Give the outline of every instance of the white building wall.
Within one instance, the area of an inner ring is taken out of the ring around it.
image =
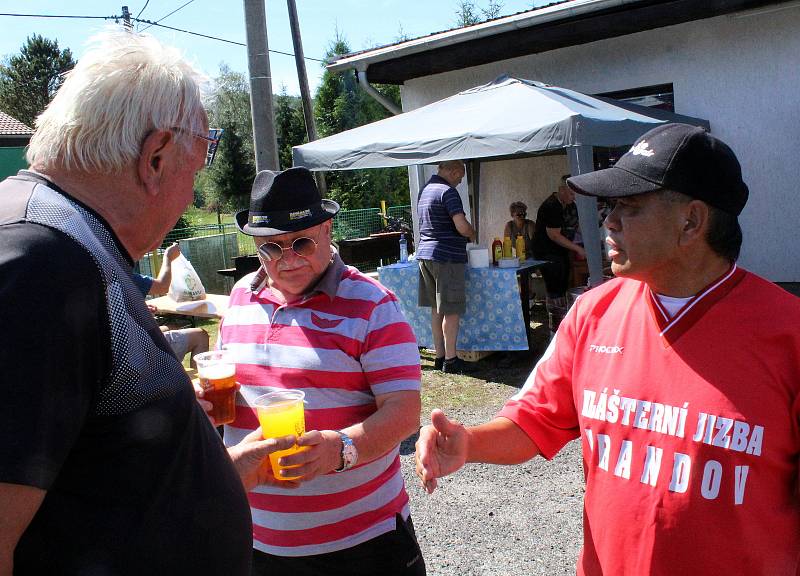
[[[669,83],[674,86],[676,112],[709,120],[712,132],[730,145],[739,157],[752,196],[740,218],[745,238],[740,262],[745,267],[774,281],[800,281],[800,250],[795,245],[800,225],[800,200],[796,191],[800,176],[795,152],[800,150],[800,69],[800,5],[793,3],[783,8],[738,13],[542,53],[408,81],[402,89],[403,110],[410,110],[489,81],[503,73],[566,87],[591,94]],[[482,165],[480,222],[482,243],[493,240],[507,219],[509,201],[519,198],[529,204],[529,214],[534,214],[538,205],[527,200],[538,200],[554,189],[563,166],[551,157],[492,162]]]

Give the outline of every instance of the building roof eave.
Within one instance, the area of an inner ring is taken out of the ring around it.
[[[713,2],[698,2],[694,0],[572,0],[466,27],[442,32],[392,45],[343,56],[327,66],[333,72],[355,69],[366,72],[367,80],[377,83],[400,84],[411,79],[604,39],[760,7],[770,4],[784,4],[773,0],[717,0]]]

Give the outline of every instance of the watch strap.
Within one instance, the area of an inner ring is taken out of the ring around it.
[[[358,454],[352,439],[345,433],[341,431],[337,431],[342,441],[341,457],[342,463],[339,468],[334,469],[335,472],[342,472],[347,470],[354,466],[357,460]]]

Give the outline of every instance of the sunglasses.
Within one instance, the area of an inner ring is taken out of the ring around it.
[[[524,218],[527,216],[527,212],[523,212],[525,211],[521,212],[518,212],[514,215],[522,218]]]
[[[318,245],[316,240],[309,237],[298,237],[292,241],[290,248],[299,256],[307,258],[313,255],[316,251]],[[266,242],[258,247],[258,252],[267,262],[278,261],[283,257],[284,251],[290,249],[283,247],[279,244],[272,242]]]
[[[178,127],[173,127],[172,130],[192,135],[192,136],[203,139],[207,141],[207,153],[205,167],[210,167],[212,164],[216,154],[219,142],[225,129],[209,129],[208,135],[204,135],[197,133]]]

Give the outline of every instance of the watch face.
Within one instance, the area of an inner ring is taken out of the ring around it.
[[[355,464],[358,456],[357,451],[352,441],[349,437],[342,433],[342,440],[343,444],[342,449],[342,457],[343,465],[342,470],[347,470]]]

